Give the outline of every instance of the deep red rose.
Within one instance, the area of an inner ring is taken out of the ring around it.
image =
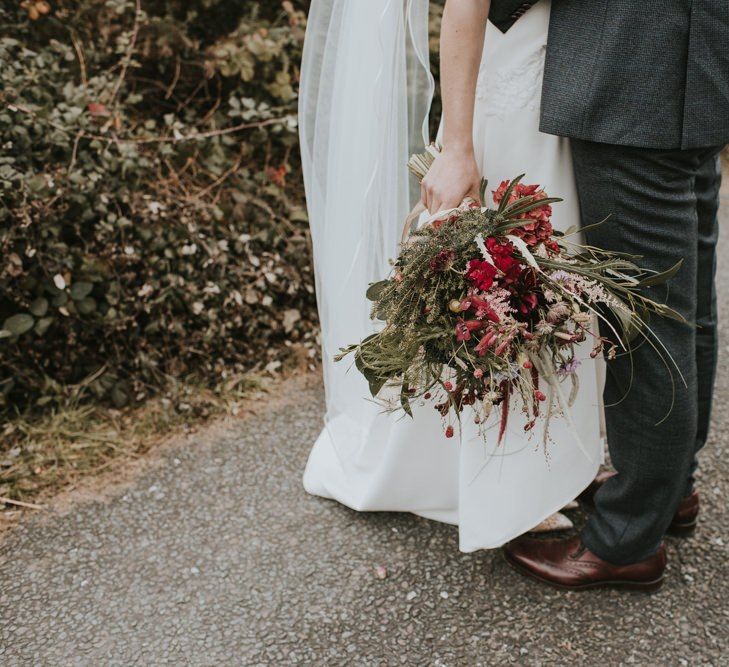
[[[473,283],[477,288],[483,291],[487,291],[493,286],[494,280],[497,274],[497,270],[495,266],[486,261],[474,259],[469,261],[466,275],[467,279]]]

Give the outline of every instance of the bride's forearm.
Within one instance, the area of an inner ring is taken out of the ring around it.
[[[421,185],[421,197],[428,210],[432,213],[458,207],[467,195],[476,199],[479,195],[480,175],[473,144],[473,127],[476,87],[491,0],[447,0],[441,30],[441,85],[443,104],[443,151],[436,159]]]
[[[453,149],[460,151],[473,152],[473,122],[476,88],[484,42],[484,38],[491,0],[447,0],[444,12],[441,30],[440,57],[441,85],[443,104],[443,145],[446,150]]]

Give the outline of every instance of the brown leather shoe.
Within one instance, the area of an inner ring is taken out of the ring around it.
[[[608,471],[604,470],[599,472],[595,478],[585,490],[578,496],[578,500],[592,506],[594,505],[594,496],[606,481],[617,474],[615,471]]]
[[[678,537],[687,537],[691,535],[695,529],[697,525],[700,503],[698,491],[693,491],[692,494],[681,499],[675,515],[667,531],[668,533]],[[615,471],[601,471],[585,490],[580,495],[577,499],[591,506],[594,505],[594,498],[596,493],[607,480],[617,474]]]
[[[566,540],[542,540],[525,537],[518,538],[505,546],[503,552],[507,562],[519,572],[547,584],[560,588],[574,590],[582,590],[601,587],[615,587],[650,592],[659,589],[663,583],[666,560],[665,550],[662,544],[656,554],[643,561],[628,565],[615,565],[603,560],[589,550],[582,542],[578,535]]]
[[[676,513],[669,527],[667,532],[675,536],[682,537],[688,537],[693,533],[697,525],[700,503],[698,491],[694,491],[691,495],[683,498],[680,502]]]

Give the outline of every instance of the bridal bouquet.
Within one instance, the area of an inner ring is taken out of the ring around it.
[[[542,416],[546,441],[549,418],[557,412],[566,416],[579,388],[577,346],[588,340],[593,358],[604,351],[609,360],[628,348],[637,335],[653,346],[665,361],[664,350],[647,325],[649,314],[681,318],[669,308],[645,296],[645,288],[665,282],[677,272],[681,264],[659,274],[640,269],[634,257],[569,242],[570,233],[555,232],[551,224],[552,204],[561,200],[549,197],[540,186],[522,184],[521,177],[502,182],[493,193],[494,208],[485,208],[470,200],[430,221],[406,236],[389,277],[368,287],[367,298],[373,302],[372,317],[385,322],[381,330],[357,344],[342,349],[337,361],[353,353],[357,369],[366,377],[373,397],[387,384],[398,388],[399,406],[412,417],[412,401],[431,401],[444,418],[446,437],[454,435],[453,417],[459,419],[466,406],[472,406],[476,423],[483,423],[496,406],[500,411],[499,441],[503,437],[512,396],[519,395],[525,418],[525,430],[531,430]],[[422,181],[437,153],[432,146],[426,154],[412,157],[409,167]],[[614,335],[608,340],[598,333],[597,319],[605,321]],[[482,181],[481,202],[485,201],[487,183]]]

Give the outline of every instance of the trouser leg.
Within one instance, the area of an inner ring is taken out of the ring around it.
[[[639,263],[647,269],[662,271],[683,259],[681,272],[671,281],[670,288],[651,288],[649,295],[666,303],[684,316],[689,324],[653,316],[649,326],[664,347],[662,353],[671,371],[649,343],[636,344],[630,352],[607,364],[605,395],[607,433],[611,459],[619,475],[607,482],[596,496],[596,509],[582,535],[587,547],[605,559],[619,564],[640,561],[656,551],[685,489],[693,461],[699,424],[696,320],[699,285],[698,186],[700,168],[718,150],[666,151],[616,146],[573,140],[572,149],[583,224],[590,224],[611,215],[603,225],[587,232],[587,242],[597,247],[641,256]]]
[[[718,351],[717,304],[715,283],[716,263],[716,248],[718,236],[718,217],[719,193],[721,182],[721,170],[720,161],[716,158],[710,157],[701,166],[696,178],[697,213],[698,231],[697,258],[698,263],[696,313],[696,351],[698,408],[696,437],[690,476],[684,494],[689,496],[693,489],[693,476],[699,464],[696,455],[706,442],[709,430]]]

